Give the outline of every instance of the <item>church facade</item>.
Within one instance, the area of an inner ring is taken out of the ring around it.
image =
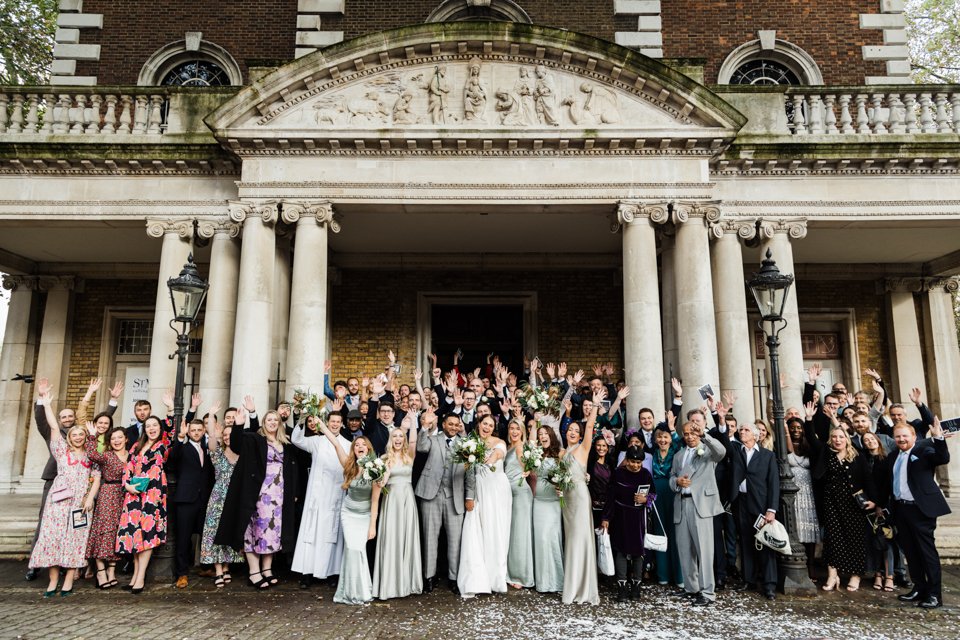
[[[292,0],[230,10],[208,0],[156,4],[62,0],[51,86],[0,88],[0,268],[11,297],[0,370],[0,491],[38,491],[46,450],[32,423],[33,386],[14,379],[18,373],[51,378],[57,406],[75,406],[91,377],[125,381],[120,420],[129,419],[134,398],[148,397],[156,407],[174,380],[172,310],[166,285],[192,253],[210,286],[200,325],[193,331],[187,391],[234,404],[249,394],[264,408],[302,387],[319,391],[328,359],[335,379],[381,372],[390,349],[397,354],[404,383],[437,352],[445,369],[458,349],[471,369],[494,350],[518,373],[533,356],[587,370],[608,361],[631,388],[629,414],[646,405],[662,414],[670,376],[681,377],[692,401],[702,384],[734,393],[737,419],[768,418],[769,385],[762,332],[743,284],[769,249],[782,272],[795,274],[780,340],[785,404],[799,408],[806,367],[823,363],[824,381],[869,388],[864,369],[878,369],[895,401],[917,386],[939,416],[960,417],[960,358],[954,314],[960,259],[960,86],[912,86],[899,0],[795,3],[793,13],[764,0],[742,4],[603,0],[581,2]]]

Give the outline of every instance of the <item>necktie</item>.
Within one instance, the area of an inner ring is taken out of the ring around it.
[[[902,452],[898,457],[894,466],[893,483],[893,489],[895,499],[901,499],[900,473],[905,455]]]

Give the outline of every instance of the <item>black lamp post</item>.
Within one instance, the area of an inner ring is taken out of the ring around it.
[[[177,335],[177,352],[170,357],[177,357],[177,371],[174,392],[174,429],[177,430],[184,415],[183,394],[186,359],[189,351],[189,336],[190,326],[195,323],[197,315],[204,300],[209,284],[200,275],[193,261],[193,255],[189,254],[187,262],[178,277],[168,279],[167,283],[174,312],[174,317],[169,324]],[[181,328],[177,330],[176,323],[180,323]]]
[[[772,253],[768,248],[759,272],[755,273],[747,284],[755,300],[761,316],[758,326],[764,331],[770,360],[770,385],[773,395],[773,417],[776,452],[779,465],[781,502],[778,517],[784,524],[789,534],[791,551],[790,555],[778,554],[780,578],[783,582],[783,591],[788,594],[815,593],[815,588],[809,577],[804,546],[798,542],[794,508],[798,489],[787,459],[786,433],[784,427],[784,411],[780,381],[778,354],[779,334],[788,323],[783,314],[789,291],[795,276],[781,273],[772,257]]]

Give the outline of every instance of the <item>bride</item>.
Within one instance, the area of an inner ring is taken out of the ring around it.
[[[484,465],[476,466],[476,502],[466,501],[466,512],[462,531],[460,561],[457,584],[463,598],[470,598],[479,593],[507,592],[507,560],[511,521],[512,495],[511,488],[503,467],[504,458],[507,450],[504,442],[493,435],[495,428],[495,419],[489,415],[482,418],[477,427],[479,436],[486,442],[488,454]]]

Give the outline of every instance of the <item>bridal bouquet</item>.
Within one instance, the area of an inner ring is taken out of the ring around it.
[[[536,472],[541,467],[543,459],[543,448],[533,443],[524,443],[521,454],[521,464],[524,472]],[[518,487],[522,485],[524,478],[521,477]]]
[[[488,452],[486,442],[474,431],[466,437],[459,440],[456,445],[453,456],[453,460],[454,464],[464,464],[466,468],[473,468],[477,470],[484,467],[494,471],[495,467],[486,465],[485,462]]]
[[[315,418],[323,418],[328,412],[325,406],[327,400],[324,396],[310,393],[310,389],[304,390],[301,388],[294,389],[293,402],[294,410],[298,413],[303,416],[309,415]]]
[[[565,508],[564,494],[573,486],[573,479],[570,466],[570,461],[566,458],[561,458],[557,460],[556,466],[547,474],[547,481],[554,486],[557,491],[559,497],[561,508]]]
[[[531,413],[541,412],[547,414],[556,415],[560,413],[561,407],[560,386],[552,385],[545,388],[527,383],[520,386],[516,392],[516,398],[523,409]]]
[[[385,476],[387,470],[386,463],[372,451],[357,461],[357,464],[360,469],[360,483],[365,485],[374,482],[381,482]],[[382,493],[388,493],[385,486]]]

